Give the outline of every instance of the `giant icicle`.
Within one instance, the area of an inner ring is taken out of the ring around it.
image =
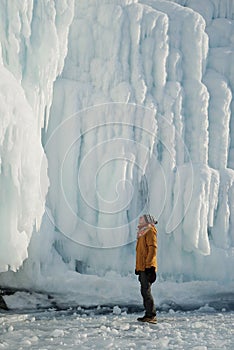
[[[1,173],[0,177],[1,189],[1,201],[0,220],[1,232],[0,261],[0,271],[17,270],[28,255],[28,246],[34,229],[39,230],[41,219],[45,209],[45,197],[48,189],[47,166],[41,142],[41,128],[46,124],[50,107],[52,101],[53,83],[63,66],[63,62],[66,55],[68,27],[72,19],[73,1],[68,1],[66,5],[63,1],[43,1],[37,2],[29,1],[1,2],[0,7],[1,20],[0,25],[1,56],[0,60],[1,76],[0,96],[1,100]]]

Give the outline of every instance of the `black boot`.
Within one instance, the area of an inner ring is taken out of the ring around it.
[[[157,319],[156,316],[149,316],[145,315],[145,316],[137,318],[138,321],[143,322],[153,323],[157,323]]]

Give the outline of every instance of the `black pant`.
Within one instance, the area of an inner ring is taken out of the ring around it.
[[[145,271],[140,271],[139,274],[139,279],[141,286],[141,294],[143,298],[143,303],[145,310],[145,315],[148,317],[156,316],[156,311],[153,298],[151,292],[151,284],[148,280]]]

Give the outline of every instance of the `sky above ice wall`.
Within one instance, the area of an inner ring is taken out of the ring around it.
[[[129,271],[133,262],[136,219],[142,211],[150,210],[159,219],[160,245],[159,257],[162,273],[176,275],[182,273],[208,279],[211,269],[218,280],[231,274],[234,224],[233,192],[234,167],[233,114],[233,5],[231,1],[152,1],[84,1],[27,2],[23,3],[1,4],[1,25],[0,29],[2,82],[0,96],[3,101],[1,149],[2,171],[0,177],[2,202],[0,219],[2,240],[0,270],[17,269],[26,257],[35,221],[40,223],[45,203],[45,193],[39,202],[40,174],[46,179],[46,164],[38,170],[44,150],[48,161],[48,173],[50,184],[47,200],[47,213],[56,230],[53,237],[57,238],[57,249],[65,260],[84,260],[88,265],[113,269],[120,260],[119,271]],[[16,141],[21,132],[25,134],[26,124],[33,140],[21,137],[19,147]],[[14,90],[18,93],[20,101],[13,104]],[[23,115],[27,122],[23,122],[20,114],[24,105],[27,110]],[[41,236],[50,230],[44,223]],[[43,192],[47,191],[48,182],[43,180]],[[204,261],[209,267],[206,272],[203,268]],[[176,258],[168,260],[168,255]]]

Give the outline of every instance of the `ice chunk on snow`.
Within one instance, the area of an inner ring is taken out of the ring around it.
[[[64,331],[61,329],[55,329],[51,334],[51,336],[56,338],[61,337],[65,336],[64,335]]]
[[[113,310],[113,314],[120,315],[121,313],[121,308],[118,306],[114,306]]]

